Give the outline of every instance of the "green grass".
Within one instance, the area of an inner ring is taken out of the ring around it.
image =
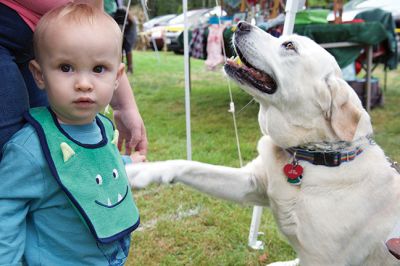
[[[153,185],[146,189],[134,192],[141,215],[142,228],[132,234],[132,245],[127,265],[260,265],[279,260],[293,259],[296,255],[278,230],[268,209],[264,209],[260,231],[266,233],[258,238],[265,243],[265,249],[261,251],[250,250],[247,246],[247,241],[252,212],[252,207],[235,204],[209,197],[183,185],[167,186]],[[186,146],[184,73],[183,56],[177,56],[170,53],[160,53],[158,58],[154,52],[134,52],[134,74],[130,78],[134,89],[137,102],[146,125],[149,142],[148,160],[153,161],[158,160],[186,158]],[[240,165],[238,158],[232,116],[228,111],[230,99],[227,80],[221,72],[210,72],[205,70],[204,61],[191,59],[192,84],[191,93],[191,117],[192,151],[193,160],[236,167]],[[388,76],[388,88],[385,92],[385,107],[372,110],[372,117],[377,141],[393,159],[400,160],[400,118],[398,104],[400,100],[400,78],[399,71],[391,71]],[[256,146],[260,133],[257,122],[258,105],[253,103],[237,115],[241,152],[245,164],[256,156]],[[237,111],[243,108],[252,98],[240,90],[234,83],[230,82]],[[374,75],[382,78],[382,71],[377,70]]]

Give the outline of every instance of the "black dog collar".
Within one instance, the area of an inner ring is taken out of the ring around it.
[[[347,162],[351,161],[355,159],[357,155],[361,154],[363,150],[361,147],[356,147],[355,149],[347,151],[324,151],[304,149],[297,147],[292,147],[286,150],[288,152],[295,157],[296,160],[302,160],[307,161],[315,165],[324,165],[329,167],[333,167],[338,166],[343,162]]]

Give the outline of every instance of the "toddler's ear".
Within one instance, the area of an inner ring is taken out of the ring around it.
[[[115,89],[114,87],[115,91],[118,87],[119,85],[119,82],[122,76],[125,73],[124,68],[125,70],[125,65],[122,63],[121,63],[118,69],[117,75],[115,83]]]
[[[45,84],[43,74],[40,66],[36,60],[31,60],[29,63],[29,68],[32,73],[32,74],[37,85],[40,89],[45,89]]]

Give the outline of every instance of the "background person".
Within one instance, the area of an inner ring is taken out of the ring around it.
[[[127,11],[125,7],[121,7],[116,10],[113,16],[116,21],[120,27],[124,29],[123,36],[123,43],[122,48],[126,58],[127,72],[131,74],[133,73],[133,63],[132,50],[135,48],[137,39],[137,20],[129,11],[127,15],[126,24],[125,21],[125,17]]]

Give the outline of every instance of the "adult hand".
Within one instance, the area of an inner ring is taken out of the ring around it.
[[[147,138],[144,123],[139,113],[131,87],[127,76],[124,71],[119,81],[118,87],[114,94],[113,98],[110,104],[113,108],[114,114],[114,119],[116,126],[119,131],[118,147],[120,151],[125,144],[125,153],[129,155],[133,151],[137,151],[144,155],[147,153]]]
[[[127,109],[114,109],[114,121],[119,132],[118,147],[120,151],[125,144],[125,153],[129,155],[134,151],[137,151],[144,156],[147,152],[147,138],[144,123],[137,109],[133,108]]]

